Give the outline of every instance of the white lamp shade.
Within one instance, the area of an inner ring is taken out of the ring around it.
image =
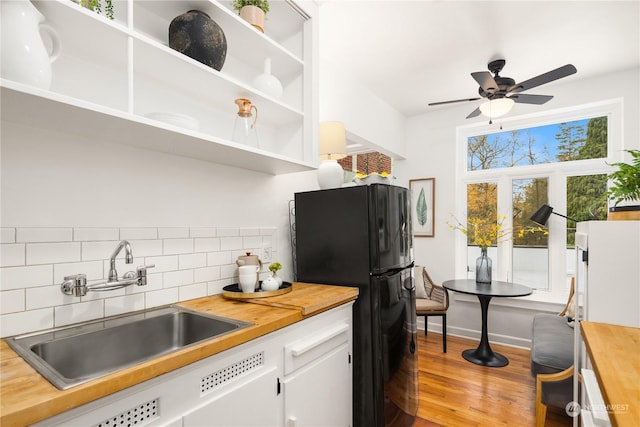
[[[486,102],[479,106],[480,110],[484,116],[491,118],[495,118],[503,116],[509,112],[512,108],[515,102],[513,99],[507,98],[498,98]]]
[[[344,124],[341,122],[334,121],[330,122],[321,122],[319,128],[319,149],[320,159],[340,159],[346,157],[346,134]]]

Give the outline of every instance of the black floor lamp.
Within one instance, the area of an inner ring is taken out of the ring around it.
[[[546,204],[543,204],[530,218],[530,220],[542,226],[546,225],[547,222],[552,213],[564,218],[568,219],[577,223],[579,221],[573,218],[554,212],[553,213],[553,208]]]

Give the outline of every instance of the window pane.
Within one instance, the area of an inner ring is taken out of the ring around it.
[[[567,216],[578,221],[593,220],[607,220],[607,199],[606,190],[607,178],[606,174],[598,174],[596,175],[590,175],[567,177],[566,199],[567,211]],[[567,219],[567,248],[573,248],[575,245],[575,232],[576,222]]]
[[[549,260],[548,233],[546,229],[538,226],[528,219],[542,205],[548,203],[548,182],[546,178],[538,178],[536,179],[520,179],[512,181],[513,231],[513,242],[512,259],[513,281],[538,289],[548,289],[549,275]]]
[[[607,152],[607,116],[595,118],[566,122],[511,131],[501,132],[471,137],[467,139],[467,171],[501,168],[599,158],[606,158]]]
[[[469,278],[475,278],[475,260],[481,254],[480,246],[486,244],[488,247],[488,256],[493,260],[492,273],[494,277],[498,267],[497,252],[496,248],[497,244],[497,234],[496,225],[498,224],[497,201],[497,183],[476,183],[467,185],[467,212],[466,227],[468,231],[467,236],[467,269]]]

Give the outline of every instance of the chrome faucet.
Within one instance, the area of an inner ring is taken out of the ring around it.
[[[126,252],[125,257],[125,263],[129,264],[133,263],[133,257],[131,248],[130,243],[126,240],[122,240],[118,245],[111,256],[110,261],[110,269],[108,275],[108,281],[110,282],[118,280],[118,276],[117,271],[115,267],[116,257],[124,247]]]
[[[125,262],[129,264],[133,263],[133,259],[131,247],[128,241],[122,240],[117,246],[110,259],[110,268],[107,281],[105,282],[87,285],[86,274],[80,274],[72,275],[64,277],[64,281],[61,285],[61,290],[64,294],[78,297],[85,296],[88,291],[108,291],[118,289],[135,284],[139,286],[143,286],[147,285],[147,269],[155,267],[155,265],[141,266],[137,267],[136,271],[130,271],[124,274],[120,280],[115,267],[115,260],[119,253],[124,248],[126,252],[125,257]]]

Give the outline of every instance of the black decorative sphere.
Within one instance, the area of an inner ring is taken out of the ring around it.
[[[170,24],[169,29],[169,46],[173,49],[186,55],[208,66],[220,71],[226,58],[227,44],[225,35],[220,26],[205,13],[198,10],[191,10],[174,18]]]

